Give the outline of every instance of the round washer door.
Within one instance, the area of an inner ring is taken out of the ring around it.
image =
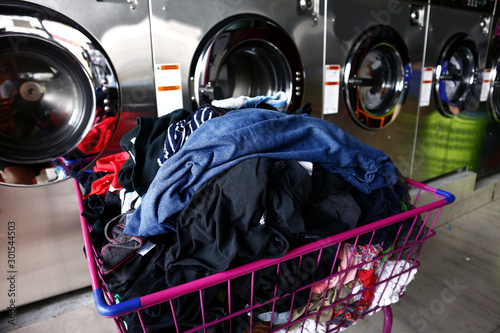
[[[208,33],[200,44],[195,54],[190,70],[191,86],[191,98],[196,109],[206,102],[240,96],[270,96],[280,91],[285,92],[288,98],[288,110],[295,110],[302,103],[303,83],[303,68],[299,52],[290,36],[275,23],[264,17],[252,15],[239,15],[225,20],[216,26]]]
[[[478,54],[476,44],[464,34],[458,34],[451,38],[442,50],[436,69],[436,78],[435,91],[436,105],[441,113],[446,116],[452,116],[457,115],[467,110],[474,111],[473,109],[478,107],[478,103],[474,103],[474,91],[477,78],[478,66]]]
[[[406,99],[408,92],[411,73],[411,67],[407,48],[403,40],[395,30],[387,26],[373,26],[365,31],[354,44],[347,59],[344,72],[344,95],[347,108],[354,121],[363,128],[371,130],[379,130],[391,124],[397,117]]]
[[[83,169],[97,158],[107,146],[115,130],[118,117],[118,89],[113,72],[103,53],[86,35],[68,24],[62,17],[45,9],[41,10],[36,7],[14,6],[0,6],[0,21],[3,25],[0,30],[0,149],[1,183],[15,185],[41,185],[68,178],[70,170],[77,171]]]
[[[496,122],[500,123],[500,37],[495,37],[492,43],[492,50],[491,69],[492,70],[491,83],[489,91],[489,96],[488,103],[489,111],[491,116]]]

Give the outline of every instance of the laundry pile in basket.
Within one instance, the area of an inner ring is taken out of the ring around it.
[[[118,301],[128,300],[172,287],[261,259],[282,257],[291,249],[377,221],[411,208],[406,184],[387,155],[357,140],[332,123],[310,116],[311,105],[307,104],[289,114],[283,111],[282,94],[270,97],[230,99],[207,105],[192,113],[178,110],[159,118],[138,118],[136,127],[121,139],[124,152],[99,159],[92,173],[80,172],[74,175],[85,190],[83,215],[92,227],[91,239],[100,257],[100,270],[109,289]],[[321,313],[320,322],[348,326],[369,309],[397,301],[405,285],[412,279],[416,269],[411,270],[400,285],[387,283],[374,288],[375,281],[384,274],[408,270],[412,249],[406,249],[406,257],[399,253],[380,258],[380,254],[399,248],[398,241],[426,235],[421,226],[408,228],[412,221],[392,225],[333,247],[319,258],[317,253],[305,256],[315,267],[307,269],[296,260],[281,263],[278,274],[275,267],[258,271],[253,278],[244,276],[231,282],[231,312],[246,308],[251,302],[264,302],[274,296],[286,295],[316,280],[312,291],[294,294],[294,300],[254,313],[253,324],[260,322],[269,330],[271,319],[275,328],[300,318],[327,302],[335,302],[342,293],[359,295],[347,304],[338,304]],[[152,331],[175,331],[175,326],[191,328],[227,315],[227,289],[214,286],[203,291],[204,315],[202,319],[198,294],[184,296],[172,301],[176,314],[175,323],[170,304],[160,304],[141,311],[145,326]],[[142,331],[135,313],[124,316],[129,332]],[[316,317],[291,326],[290,330],[302,325],[316,328]],[[230,330],[222,324],[208,332],[222,332]],[[343,274],[330,279],[333,269]],[[391,256],[391,265],[381,264]],[[359,268],[358,262],[371,262]]]

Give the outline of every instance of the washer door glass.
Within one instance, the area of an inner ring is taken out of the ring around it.
[[[26,46],[18,49],[16,53],[0,52],[0,73],[4,74],[0,82],[0,91],[2,102],[1,150],[3,158],[14,162],[41,163],[50,161],[56,157],[65,155],[79,143],[91,126],[94,116],[93,112],[79,112],[88,108],[93,108],[93,92],[90,86],[89,79],[81,68],[74,66],[69,61],[61,62],[62,52],[56,52],[57,48],[53,45],[37,40],[33,40]],[[43,49],[38,48],[35,44],[43,45]]]
[[[68,178],[70,173],[85,169],[102,154],[108,145],[115,131],[119,113],[119,97],[116,77],[102,49],[92,37],[75,28],[75,23],[57,13],[34,5],[13,6],[1,4],[0,12],[0,183],[12,185],[43,185]]]
[[[300,58],[299,52],[290,36],[276,24],[260,16],[247,15],[229,18],[213,28],[206,36],[196,52],[191,69],[191,96],[194,103],[193,107],[197,108],[206,102],[233,97],[248,96],[252,97],[265,95],[269,96],[279,91],[285,92],[288,97],[288,110],[293,110],[301,104],[302,100],[303,78],[303,68]]]
[[[360,37],[351,50],[344,72],[345,98],[348,110],[355,121],[362,127],[373,130],[384,128],[394,121],[399,113],[406,98],[411,72],[407,49],[399,35],[389,27],[379,27],[368,30]]]
[[[476,47],[475,43],[468,39],[463,35],[452,38],[443,49],[436,71],[436,87],[437,91],[435,95],[437,99],[437,104],[440,112],[447,116],[451,116],[459,114],[466,110],[474,112],[473,108],[477,108],[478,103],[471,103],[475,97],[473,95],[476,82],[477,70],[478,63]]]

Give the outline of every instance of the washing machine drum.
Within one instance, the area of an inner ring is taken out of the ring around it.
[[[288,110],[293,110],[301,105],[303,86],[303,68],[299,52],[294,42],[287,32],[273,22],[264,17],[252,15],[246,15],[228,18],[209,31],[197,49],[190,69],[191,87],[191,98],[194,102],[193,108],[197,108],[206,102],[233,97],[271,95],[279,91],[285,92],[288,97]]]
[[[344,73],[344,95],[347,108],[350,114],[357,124],[366,129],[375,130],[381,129],[389,125],[395,120],[402,108],[408,93],[411,71],[410,61],[407,48],[403,40],[395,30],[387,26],[373,26],[362,33],[351,49],[346,62]]]
[[[477,45],[464,34],[460,34],[451,38],[442,50],[436,70],[436,83],[435,87],[436,91],[435,97],[438,108],[441,113],[446,116],[452,116],[457,115],[465,111],[474,112],[478,111],[479,102],[475,96],[474,91],[477,79],[478,58]]]
[[[94,120],[95,99],[90,78],[79,62],[71,55],[56,44],[39,38],[23,36],[23,43],[13,48],[9,37],[0,37],[0,71],[3,76],[0,82],[2,117],[0,131],[0,155],[2,159],[16,163],[44,163],[65,155],[77,146],[89,130]]]

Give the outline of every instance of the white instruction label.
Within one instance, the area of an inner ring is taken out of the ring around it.
[[[147,243],[142,246],[142,247],[136,252],[142,256],[146,255],[148,252],[156,246],[157,245],[149,241],[147,241]]]
[[[160,117],[169,113],[175,110],[183,108],[181,84],[182,83],[180,65],[178,64],[155,64],[155,85],[157,105],[157,116]]]
[[[491,81],[492,71],[491,69],[485,69],[482,83],[480,97],[480,102],[484,102],[487,101],[490,88]]]
[[[421,88],[419,104],[421,106],[429,106],[432,92],[432,87],[434,70],[433,67],[425,67],[422,71],[422,77]]]
[[[339,109],[339,99],[340,77],[340,65],[326,65],[325,72],[325,82],[323,104],[323,114],[333,114],[338,113]]]

